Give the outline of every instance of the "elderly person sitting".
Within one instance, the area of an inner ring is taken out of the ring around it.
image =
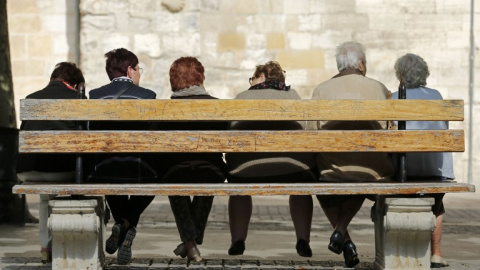
[[[318,85],[313,92],[312,99],[334,100],[338,99],[379,100],[387,99],[390,93],[382,83],[366,77],[366,60],[364,47],[356,42],[346,42],[337,46],[336,55],[336,60],[339,73],[329,80]],[[393,175],[394,171],[393,165],[387,154],[383,153],[318,153],[317,162],[320,171],[320,180],[327,181],[369,181],[382,180]],[[316,195],[326,215],[334,229],[328,248],[333,252],[339,254],[343,252],[346,266],[353,267],[359,263],[358,254],[347,228],[351,221],[363,204],[365,197],[360,195],[346,195],[338,196],[332,195],[324,196]],[[360,121],[356,122],[346,121],[321,121],[309,123],[309,129],[348,130],[364,129],[365,130],[386,128],[386,123],[374,121]]]
[[[229,174],[228,181],[235,183],[270,183],[293,182],[312,182],[317,180],[313,154],[303,153],[227,153],[226,158]],[[251,87],[237,95],[235,99],[301,99],[296,91],[285,84],[285,73],[277,62],[270,61],[263,65],[258,65],[253,75],[249,80]],[[252,213],[252,198],[248,196],[230,196],[229,201],[229,219],[232,245],[228,251],[229,255],[240,255],[244,253],[249,221]],[[294,225],[297,238],[296,250],[300,256],[311,257],[312,253],[309,243],[313,208],[313,202],[311,196],[293,195],[289,198],[290,212]],[[232,122],[231,129],[244,130],[291,130],[304,129],[305,122],[287,121],[268,122],[254,121]]]
[[[427,63],[420,56],[409,53],[399,58],[396,62],[394,66],[396,76],[400,83],[405,85],[407,92],[407,99],[426,99],[441,100],[443,98],[439,91],[426,87],[426,80],[429,75],[429,69]],[[454,179],[453,160],[452,153],[447,152],[441,153],[406,153],[407,180],[413,180],[434,179],[439,180]],[[442,258],[441,244],[443,217],[445,211],[443,203],[444,194],[431,194],[435,200],[432,211],[436,218],[436,229],[432,232],[431,251],[431,268],[448,267],[448,263]],[[406,129],[437,130],[444,130],[449,128],[447,121],[406,121]],[[398,92],[395,92],[391,98],[398,99]]]
[[[198,262],[202,260],[197,245],[203,244],[204,233],[212,206],[214,198],[213,196],[193,196],[193,200],[188,196],[169,196],[170,203],[176,222],[182,244],[181,242],[173,252],[177,255]],[[225,181],[226,169],[222,153],[173,153],[169,154],[161,154],[158,165],[165,174],[162,181],[170,183],[221,183]],[[172,92],[171,99],[215,99],[205,89],[203,84],[205,79],[204,68],[200,61],[193,57],[181,57],[172,63],[169,74]],[[228,122],[205,122],[164,122],[158,123],[157,129],[162,130],[224,130],[228,128]]]

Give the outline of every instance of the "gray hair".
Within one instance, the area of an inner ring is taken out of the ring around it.
[[[414,54],[409,53],[396,60],[394,67],[396,76],[399,81],[404,84],[406,88],[415,88],[421,86],[425,86],[427,77],[430,75],[428,66],[424,59],[419,56]]]
[[[339,71],[349,68],[354,68],[358,69],[362,61],[366,67],[365,48],[360,43],[352,41],[348,41],[350,42],[345,42],[339,45],[336,50],[336,57],[337,67]]]

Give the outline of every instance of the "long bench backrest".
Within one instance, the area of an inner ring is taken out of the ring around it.
[[[19,152],[24,153],[89,153],[112,152],[460,152],[464,151],[464,130],[406,130],[351,130],[263,131],[82,131],[75,131],[21,131],[19,137]],[[26,99],[20,102],[20,120],[54,120],[143,121],[232,121],[236,120],[269,121],[287,120],[308,121],[331,120],[368,121],[375,120],[382,121],[386,120],[405,121],[415,120],[426,121],[464,121],[463,100],[283,100],[50,100]]]

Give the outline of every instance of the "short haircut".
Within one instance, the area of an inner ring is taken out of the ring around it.
[[[78,85],[80,83],[85,83],[85,80],[82,72],[74,63],[68,62],[61,62],[57,64],[56,64],[50,78],[50,81],[64,81],[73,87],[74,85]]]
[[[273,61],[269,61],[263,65],[260,65],[256,66],[256,69],[254,75],[257,79],[263,73],[265,77],[266,81],[275,80],[273,81],[278,81],[284,83],[285,83],[285,73],[284,71],[278,62]]]
[[[430,75],[428,66],[425,60],[419,56],[414,54],[409,53],[396,60],[394,67],[396,76],[399,81],[404,84],[406,88],[415,88],[421,86],[425,86],[427,77]]]
[[[111,81],[115,78],[123,76],[127,76],[127,72],[129,66],[135,69],[139,62],[137,56],[130,51],[126,49],[122,48],[118,48],[110,51],[105,54],[106,60],[106,71],[109,78]]]
[[[194,57],[181,57],[173,62],[170,68],[169,72],[171,88],[173,92],[183,89],[196,85],[198,86],[202,85],[205,79],[204,72],[204,68],[200,61]]]
[[[365,48],[360,43],[351,41],[340,44],[336,50],[336,59],[338,71],[341,71],[348,68],[353,68],[358,69],[361,63],[366,64]]]

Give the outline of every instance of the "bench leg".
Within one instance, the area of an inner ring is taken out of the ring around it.
[[[62,200],[62,198],[55,200],[51,200],[49,204],[53,210],[48,221],[48,227],[51,232],[52,238],[52,270],[61,269],[102,269],[104,264],[103,241],[103,231],[104,227],[102,223],[103,219],[103,201],[100,196],[95,199],[75,200]]]
[[[434,198],[389,198],[379,197],[372,212],[372,218],[375,223],[375,242],[376,256],[374,266],[375,269],[384,269],[388,270],[399,269],[430,269],[431,245],[431,234],[435,227],[435,217],[431,211],[431,207],[434,202]]]

